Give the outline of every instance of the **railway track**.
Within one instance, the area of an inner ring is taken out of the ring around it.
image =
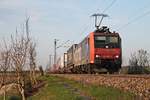
[[[112,77],[125,78],[137,78],[150,79],[150,74],[145,74],[143,75],[139,74],[135,75],[125,74],[59,74],[62,75],[72,75],[81,76],[85,76],[94,77],[95,75],[95,77],[99,76],[108,77]],[[59,75],[58,73],[57,75]]]

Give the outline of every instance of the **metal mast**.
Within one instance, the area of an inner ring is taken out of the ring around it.
[[[54,40],[54,65],[56,65],[56,61],[57,57],[56,59],[57,55],[56,53],[57,45],[57,41],[59,40],[55,39]]]
[[[58,47],[57,45],[57,41],[60,41],[58,39],[54,39],[54,65],[56,65],[57,57],[57,49],[61,47],[65,47],[63,46],[71,40],[68,40],[60,45]]]
[[[49,58],[49,66],[51,69],[52,61],[52,55],[50,53]]]

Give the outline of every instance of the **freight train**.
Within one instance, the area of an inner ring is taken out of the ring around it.
[[[106,71],[110,73],[118,72],[121,67],[122,61],[122,53],[121,42],[121,38],[117,32],[110,32],[109,28],[108,28],[104,26],[99,29],[93,32],[92,32],[87,36],[78,44],[73,44],[67,51],[67,55],[66,59],[67,57],[66,67],[65,65],[62,69],[61,67],[61,72],[67,73],[65,72],[74,73],[94,73],[104,71]]]
[[[94,73],[104,71],[111,73],[118,72],[121,67],[122,61],[122,53],[121,38],[118,32],[111,32],[108,27],[104,26],[103,25],[100,29],[100,24],[98,25],[95,24],[95,25],[97,29],[93,32],[92,32],[88,35],[78,44],[73,44],[67,51],[67,62],[66,66],[62,69],[64,71],[62,72],[80,73]],[[107,15],[101,14],[97,15],[95,15],[97,20],[97,16],[102,16],[102,19]]]

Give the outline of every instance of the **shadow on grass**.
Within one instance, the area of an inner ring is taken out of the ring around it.
[[[39,89],[45,86],[46,82],[44,80],[40,80],[39,79],[38,84],[32,86],[32,84],[31,83],[27,83],[27,84],[25,88],[25,96],[28,97],[35,95],[38,91],[39,93]]]
[[[21,100],[21,97],[17,96],[11,96],[7,99],[10,100]]]

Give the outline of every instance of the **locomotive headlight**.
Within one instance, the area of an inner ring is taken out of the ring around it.
[[[115,58],[119,58],[119,55],[116,55]]]
[[[99,55],[94,56],[97,58],[98,58],[101,56]]]
[[[91,61],[91,63],[94,63],[94,61]]]

